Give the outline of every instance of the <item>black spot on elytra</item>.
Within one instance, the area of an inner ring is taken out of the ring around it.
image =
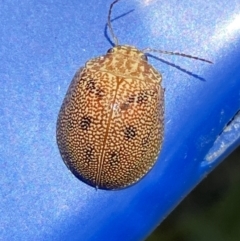
[[[135,127],[130,125],[131,126],[127,126],[124,131],[125,138],[129,140],[129,139],[133,139],[136,135],[136,128]]]
[[[139,104],[146,103],[148,100],[148,94],[145,92],[140,92],[137,97],[137,103]]]
[[[101,98],[105,96],[105,93],[103,89],[97,87],[96,84],[96,80],[92,79],[90,79],[89,81],[88,79],[86,86],[86,90],[90,92],[91,94],[95,94],[98,98]]]
[[[83,130],[88,130],[91,124],[91,117],[87,116],[83,116],[80,121],[80,128]]]
[[[89,161],[93,161],[94,155],[94,148],[90,146],[87,146],[85,150],[86,160]]]
[[[86,90],[91,91],[89,92],[94,92],[94,91],[96,88],[96,81],[93,79],[89,79],[86,84]]]
[[[105,95],[105,94],[104,90],[103,90],[99,88],[97,88],[95,92],[96,96],[100,98],[104,97]]]

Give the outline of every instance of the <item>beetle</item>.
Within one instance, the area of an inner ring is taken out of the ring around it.
[[[147,52],[156,52],[166,54],[178,55],[211,63],[211,61],[182,53],[165,51],[148,48],[140,50],[133,46],[125,45],[119,45],[118,40],[113,31],[111,23],[111,14],[113,6],[121,0],[115,0],[110,6],[108,14],[108,26],[114,42],[114,47],[108,50],[105,55],[88,60],[84,67],[79,69],[72,80],[60,110],[57,122],[57,143],[63,160],[73,174],[81,180],[96,188],[113,190],[124,188],[135,183],[145,175],[152,167],[156,161],[162,145],[164,130],[164,90],[161,85],[162,76],[148,61]]]

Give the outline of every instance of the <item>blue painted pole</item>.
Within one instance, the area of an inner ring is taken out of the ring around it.
[[[191,190],[229,154],[240,144],[240,62],[239,53],[240,49],[239,4],[234,0],[210,1],[193,1],[187,0],[181,3],[174,0],[140,1],[121,0],[113,9],[113,18],[123,15],[112,23],[121,44],[133,45],[141,49],[148,47],[170,51],[182,52],[211,60],[213,65],[178,56],[158,55],[148,60],[163,74],[163,85],[165,89],[165,129],[163,146],[157,162],[151,171],[135,185],[119,191],[96,190],[75,178],[62,161],[55,141],[55,131],[58,112],[68,86],[76,70],[91,58],[103,55],[111,46],[104,33],[108,10],[111,0],[103,1],[35,1],[5,1],[1,3],[0,14],[0,54],[1,58],[0,73],[1,84],[0,99],[0,170],[0,240],[115,240],[144,240]]]

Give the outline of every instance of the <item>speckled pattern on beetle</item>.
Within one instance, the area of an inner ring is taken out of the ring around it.
[[[117,46],[109,50],[106,55],[90,60],[86,63],[85,67],[79,70],[76,74],[69,88],[60,111],[57,126],[57,140],[62,158],[71,171],[79,178],[92,186],[103,189],[116,189],[123,188],[136,182],[145,174],[146,174],[156,161],[161,147],[163,136],[163,98],[164,92],[161,86],[161,76],[147,61],[145,54],[134,47],[133,46]]]
[[[116,46],[108,51],[106,55],[90,60],[76,74],[70,85],[59,114],[57,125],[57,141],[61,155],[65,163],[75,176],[94,187],[102,189],[120,189],[135,183],[150,170],[156,161],[163,142],[164,118],[164,90],[161,86],[162,77],[160,73],[149,64],[145,53],[149,52],[176,55],[212,63],[208,60],[182,53],[159,50],[148,48],[141,51],[132,46],[118,44],[118,40],[113,31],[110,18],[113,5],[121,0],[115,0],[110,6],[108,16],[108,26]]]

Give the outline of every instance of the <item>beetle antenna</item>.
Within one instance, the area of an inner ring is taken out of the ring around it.
[[[214,63],[210,61],[205,59],[190,55],[182,53],[176,52],[174,52],[159,50],[148,48],[146,48],[142,50],[145,53],[151,52],[155,52],[163,54],[176,55],[180,56],[194,59],[198,60],[212,64]]]
[[[112,9],[115,4],[121,0],[115,0],[115,1],[111,3],[108,14],[108,26],[114,42],[115,46],[119,45],[118,44],[118,40],[116,36],[113,31],[113,29],[111,23],[111,17]]]

